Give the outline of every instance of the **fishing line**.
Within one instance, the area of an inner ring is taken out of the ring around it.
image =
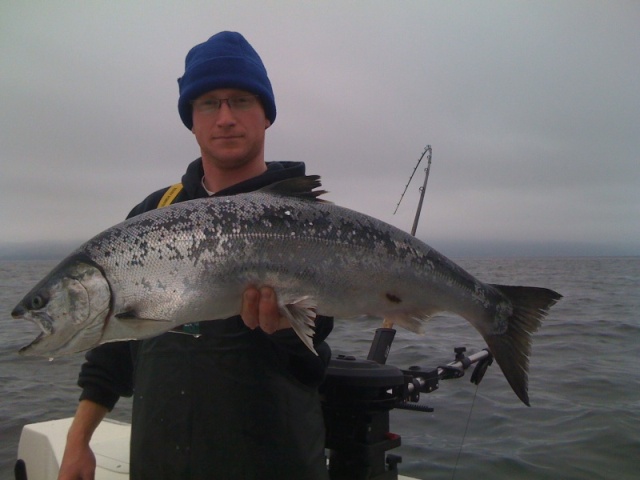
[[[470,409],[463,435],[458,453],[456,459],[451,479],[454,480],[463,448],[466,437],[470,423],[471,418],[476,399],[479,386],[479,383],[477,383],[474,392]]]

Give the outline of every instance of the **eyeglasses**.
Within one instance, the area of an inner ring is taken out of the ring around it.
[[[241,95],[227,98],[204,98],[195,100],[191,102],[194,109],[200,113],[210,114],[217,113],[221,108],[223,101],[233,111],[247,111],[253,108],[258,102],[258,95]]]

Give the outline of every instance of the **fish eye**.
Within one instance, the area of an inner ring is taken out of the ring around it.
[[[36,295],[31,298],[29,307],[34,310],[38,310],[42,308],[46,305],[46,301],[44,297],[41,295]]]

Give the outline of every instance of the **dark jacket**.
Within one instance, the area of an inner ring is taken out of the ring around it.
[[[319,357],[310,352],[290,329],[267,335],[259,329],[249,330],[239,317],[198,323],[200,336],[169,333],[145,341],[105,344],[88,352],[80,373],[81,399],[88,399],[112,409],[119,397],[134,395],[131,443],[131,479],[327,479],[324,457],[324,428],[317,387],[323,379],[330,356],[330,349],[324,341],[334,325],[332,318],[322,317],[317,318],[314,341]],[[304,175],[304,163],[280,162],[268,164],[266,173],[215,194],[226,195],[249,192],[283,179]],[[182,179],[183,189],[173,203],[208,196],[202,185],[203,170],[200,159],[191,163]],[[153,193],[131,211],[130,217],[156,208],[167,188]]]

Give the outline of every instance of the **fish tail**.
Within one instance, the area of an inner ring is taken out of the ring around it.
[[[490,350],[499,365],[511,387],[523,403],[530,407],[528,392],[528,380],[529,358],[531,351],[532,334],[538,330],[549,309],[563,296],[558,293],[549,289],[534,287],[491,285],[509,299],[513,306],[513,310],[507,321],[507,329],[504,333],[497,335],[486,335],[485,339]]]

